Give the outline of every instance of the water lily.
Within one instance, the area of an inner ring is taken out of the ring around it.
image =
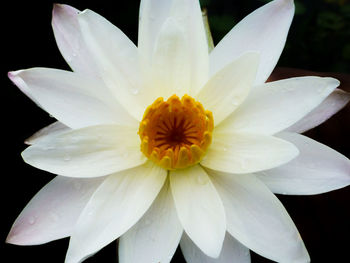
[[[24,161],[33,166],[58,175],[33,198],[19,216],[10,231],[7,242],[22,245],[35,245],[70,236],[70,241],[66,259],[67,263],[81,262],[119,237],[119,262],[170,262],[179,243],[187,262],[250,262],[249,249],[267,258],[280,262],[309,262],[310,258],[294,223],[274,193],[299,195],[321,193],[347,186],[350,182],[350,162],[346,157],[324,145],[299,134],[318,125],[342,108],[350,99],[349,94],[336,89],[340,82],[334,78],[300,77],[265,83],[275,66],[283,49],[294,12],[294,5],[292,0],[275,0],[258,9],[235,26],[210,53],[198,0],[193,0],[141,0],[138,46],[131,42],[119,29],[91,10],[79,11],[67,5],[54,5],[52,23],[58,47],[73,72],[46,68],[35,68],[10,72],[9,77],[23,92],[58,121],[40,131],[26,141],[30,145],[22,154]]]

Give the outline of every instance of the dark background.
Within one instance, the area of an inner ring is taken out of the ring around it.
[[[2,82],[2,137],[2,170],[1,193],[1,230],[0,243],[1,249],[0,262],[63,262],[68,244],[68,238],[39,246],[17,246],[4,243],[13,222],[27,203],[43,185],[52,179],[52,175],[25,164],[19,155],[25,148],[23,141],[39,129],[55,121],[48,114],[41,110],[14,86],[7,78],[8,71],[38,66],[65,69],[69,69],[59,52],[56,46],[51,28],[51,14],[53,1],[2,2],[2,14],[1,18],[2,36],[1,71],[0,78]],[[306,1],[296,1],[296,14],[285,49],[278,66],[305,69],[321,72],[334,72],[349,73],[350,61],[350,5],[348,0],[310,0]],[[313,262],[350,262],[349,250],[350,238],[350,216],[349,212],[350,196],[350,187],[325,194],[311,196],[278,196],[292,217],[304,240]],[[269,1],[247,0],[202,0],[202,5],[208,9],[210,22],[214,40],[216,44],[237,22],[256,8]],[[81,10],[88,8],[98,12],[120,28],[136,43],[137,37],[138,9],[139,1],[67,1],[61,3],[69,4]],[[333,118],[314,130],[310,131],[307,135],[334,148],[349,157],[350,110],[349,106]],[[116,253],[115,242],[84,262],[116,262]],[[342,88],[350,91],[350,83],[348,74],[337,75],[343,82]],[[272,262],[252,253],[252,262]],[[178,250],[172,262],[184,262],[181,254]],[[292,75],[296,72],[284,70],[284,75]]]

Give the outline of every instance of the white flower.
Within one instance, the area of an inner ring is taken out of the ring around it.
[[[66,259],[67,263],[79,262],[90,256],[115,239],[119,238],[119,262],[170,262],[179,242],[187,262],[250,262],[249,249],[263,256],[278,262],[309,262],[309,256],[296,228],[286,211],[273,193],[294,194],[317,194],[350,185],[350,161],[339,153],[298,133],[303,132],[321,123],[344,106],[349,100],[349,94],[335,90],[339,82],[333,78],[302,77],[264,83],[274,68],[282,51],[294,12],[293,0],[274,0],[243,19],[209,54],[199,3],[195,0],[143,0],[141,4],[139,38],[137,47],[117,28],[97,14],[89,10],[81,12],[67,5],[55,5],[53,15],[53,28],[60,51],[74,72],[43,68],[36,68],[11,72],[8,77],[35,102],[59,121],[42,130],[27,141],[31,145],[22,154],[25,161],[36,167],[58,175],[33,198],[17,219],[6,242],[23,245],[39,244],[70,236],[70,243]]]

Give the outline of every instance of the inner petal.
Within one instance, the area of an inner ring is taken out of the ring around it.
[[[150,159],[165,169],[171,170],[188,167],[197,163],[201,160],[211,142],[213,128],[214,126],[212,113],[204,109],[200,102],[195,101],[192,97],[185,95],[180,99],[175,94],[166,101],[159,97],[154,103],[147,108],[145,112],[139,128],[139,135],[141,139],[141,151]]]

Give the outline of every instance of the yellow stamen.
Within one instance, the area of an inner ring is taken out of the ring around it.
[[[166,101],[159,97],[155,102],[148,107],[145,112],[139,128],[139,135],[141,139],[141,150],[148,158],[162,167],[169,170],[184,168],[195,164],[201,161],[207,149],[211,142],[214,125],[212,113],[205,110],[201,104],[188,95],[184,95],[180,100],[178,96],[173,95]]]

